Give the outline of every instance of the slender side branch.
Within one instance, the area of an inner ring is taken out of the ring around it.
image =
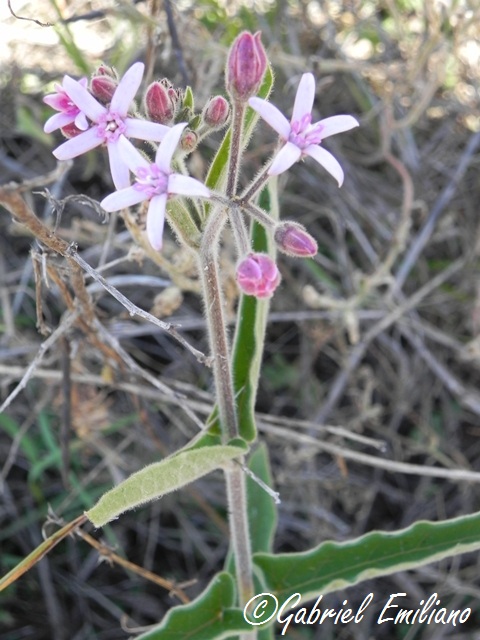
[[[253,198],[262,188],[269,178],[268,170],[271,164],[271,158],[256,177],[252,183],[241,195],[241,199],[242,203],[247,202]]]
[[[242,212],[238,206],[232,207],[232,209],[229,218],[230,223],[234,236],[238,254],[241,258],[247,255],[251,250],[250,242],[244,218]]]

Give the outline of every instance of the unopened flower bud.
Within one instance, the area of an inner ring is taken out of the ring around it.
[[[76,126],[74,122],[71,123],[66,125],[60,129],[62,134],[68,139],[74,138],[75,137],[81,133],[83,133],[83,131]]]
[[[90,90],[93,96],[100,102],[105,105],[111,102],[112,97],[118,85],[118,81],[107,75],[96,75],[92,77],[90,84]]]
[[[195,132],[190,130],[191,129],[186,129],[183,134],[181,139],[180,144],[181,149],[187,152],[191,152],[197,147],[198,143],[198,136]]]
[[[285,222],[277,225],[274,234],[274,240],[279,250],[291,256],[298,257],[312,257],[316,255],[318,250],[318,245],[314,238],[306,231],[302,225],[292,222]]]
[[[203,114],[203,120],[208,127],[212,129],[218,129],[223,127],[227,123],[230,112],[230,107],[228,101],[222,96],[212,97],[205,107]]]
[[[102,64],[99,65],[94,74],[96,76],[106,76],[116,80],[118,79],[118,76],[114,68],[106,65],[102,63]]]
[[[148,88],[145,94],[144,104],[147,117],[151,120],[158,123],[166,125],[170,124],[174,118],[178,99],[178,95],[171,85],[165,81],[159,82],[155,80]]]
[[[252,253],[243,259],[237,266],[236,277],[237,283],[244,294],[254,296],[258,298],[270,298],[280,282],[281,276],[275,263],[269,255],[258,253]]]
[[[227,60],[226,79],[226,85],[229,92],[235,100],[246,101],[257,93],[266,70],[268,62],[266,54],[260,39],[262,33],[258,32],[254,35],[248,32],[243,32],[237,37],[232,46]]]

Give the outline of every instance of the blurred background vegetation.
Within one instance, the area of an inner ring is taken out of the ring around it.
[[[167,77],[178,87],[192,86],[198,108],[222,88],[227,46],[242,29],[260,30],[277,78],[272,102],[289,111],[301,73],[312,70],[317,79],[316,115],[353,114],[362,124],[355,132],[329,139],[326,145],[340,160],[347,174],[342,190],[317,164],[307,161],[281,177],[281,215],[302,222],[320,243],[316,260],[278,259],[284,282],[272,301],[257,410],[262,440],[269,444],[275,488],[282,494],[275,551],[304,550],[326,539],[345,540],[376,528],[392,530],[424,518],[438,519],[477,511],[480,462],[480,293],[479,280],[480,10],[476,0],[224,1],[40,0],[34,3],[11,0],[0,8],[0,182],[31,180],[56,168],[51,151],[61,138],[43,134],[43,124],[52,111],[41,100],[66,73],[77,77],[90,74],[101,61],[122,72],[136,59],[146,62],[146,81]],[[90,336],[76,327],[44,354],[27,385],[0,417],[0,569],[5,573],[56,528],[46,516],[71,519],[89,507],[115,481],[186,443],[198,430],[181,405],[205,420],[212,404],[211,373],[167,334],[136,320],[94,283],[87,280],[101,323],[142,370],[152,374],[181,396],[181,402],[157,390],[131,367],[108,358]],[[4,640],[100,640],[128,638],[138,629],[158,621],[177,600],[142,575],[142,568],[184,586],[192,599],[222,565],[229,545],[221,474],[214,474],[189,488],[127,515],[93,535],[139,567],[134,571],[100,560],[99,552],[79,537],[68,539],[22,579],[0,595],[0,637]],[[189,254],[167,236],[163,254],[169,268],[163,271],[135,249],[120,217],[101,220],[92,207],[73,197],[58,218],[39,187],[24,194],[39,217],[66,240],[77,242],[81,256],[137,305],[182,326],[182,334],[198,349],[206,351],[205,329],[194,268]],[[0,402],[12,392],[65,311],[63,261],[49,254],[2,210],[0,216]],[[480,566],[473,554],[330,594],[328,604],[336,607],[346,598],[357,607],[370,590],[383,602],[390,593],[407,592],[415,609],[419,600],[437,591],[448,608],[472,607],[473,615],[463,628],[375,626],[377,610],[355,627],[289,628],[291,638],[349,639],[480,638]],[[78,159],[49,189],[55,199],[84,194],[98,201],[112,189],[105,157],[95,152]],[[245,159],[245,179],[254,174],[276,143],[270,129],[260,124]],[[227,236],[222,257],[229,314],[233,322],[237,294],[233,279],[234,256]],[[190,171],[202,178],[217,144],[213,139],[191,158]],[[37,329],[37,303],[40,298],[44,336]]]

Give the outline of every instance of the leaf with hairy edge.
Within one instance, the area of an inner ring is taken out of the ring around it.
[[[178,489],[218,468],[222,467],[228,461],[245,454],[246,448],[238,438],[235,445],[207,446],[197,449],[181,451],[159,462],[154,463],[135,473],[102,496],[92,509],[85,514],[95,527],[100,527],[114,519],[124,512]]]
[[[277,510],[273,499],[253,478],[247,477],[247,498],[249,523],[252,552],[263,552],[267,553],[271,551],[277,523]],[[248,466],[253,473],[268,486],[272,485],[272,479],[269,461],[268,448],[262,443],[249,458]]]
[[[231,129],[228,129],[220,145],[208,172],[205,182],[206,186],[216,190],[221,191],[225,181],[231,142]],[[258,120],[258,114],[252,109],[248,107],[245,115],[242,139],[245,147],[253,131],[254,126]],[[273,84],[273,74],[270,66],[268,66],[261,86],[257,96],[263,99],[267,99],[271,91]]]
[[[375,531],[351,541],[339,543],[327,541],[308,552],[273,555],[261,553],[254,556],[254,565],[263,572],[264,582],[268,590],[275,594],[281,602],[294,593],[300,593],[304,601],[377,577],[415,568],[450,557],[480,549],[480,513],[439,522],[420,521],[405,529],[394,532],[383,532]]]
[[[232,638],[232,635],[252,631],[252,627],[245,622],[242,611],[235,607],[236,592],[234,581],[230,574],[224,572],[216,575],[202,594],[191,603],[173,608],[166,615],[160,625],[137,637],[136,640],[219,640],[225,638]]]

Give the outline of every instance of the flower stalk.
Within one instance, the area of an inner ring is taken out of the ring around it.
[[[224,298],[219,278],[217,257],[219,237],[227,220],[227,208],[218,205],[212,212],[204,232],[200,256],[199,271],[201,275],[208,331],[213,362],[213,368],[217,403],[224,443],[239,435],[235,397],[231,367],[231,358],[223,310]],[[245,604],[253,594],[253,579],[251,546],[249,532],[246,491],[246,477],[240,465],[231,465],[225,471],[232,547],[234,554],[240,605]],[[252,636],[248,633],[245,638]]]

